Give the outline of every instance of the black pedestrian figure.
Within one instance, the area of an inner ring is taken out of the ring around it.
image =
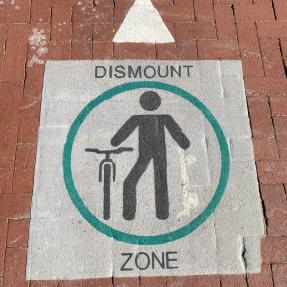
[[[166,154],[165,129],[166,127],[172,137],[182,149],[187,149],[190,145],[189,141],[173,118],[169,115],[163,115],[150,114],[146,115],[134,115],[121,127],[111,140],[112,146],[117,146],[127,139],[132,132],[139,127],[139,156],[136,163],[123,183],[123,217],[127,220],[134,220],[136,211],[136,187],[140,178],[146,170],[151,160],[153,160],[154,170],[155,203],[156,207],[156,217],[163,220],[169,218],[169,204],[167,180],[167,163]],[[142,108],[148,111],[155,111],[161,106],[161,97],[155,92],[151,91],[147,91],[140,96],[140,104]]]

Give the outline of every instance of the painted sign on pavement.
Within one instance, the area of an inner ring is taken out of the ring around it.
[[[27,278],[32,279],[79,279],[83,278],[209,274],[233,274],[259,271],[261,262],[260,253],[260,239],[264,234],[261,203],[259,193],[240,61],[66,61],[46,63],[32,209],[27,270]]]
[[[130,9],[115,36],[113,42],[121,43],[130,42],[141,43],[139,42],[152,43],[167,43],[174,42],[174,39],[169,30],[163,21],[159,13],[154,6],[150,0],[135,0],[134,4]]]

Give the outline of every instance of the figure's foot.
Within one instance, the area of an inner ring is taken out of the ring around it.
[[[135,219],[135,214],[133,213],[127,212],[123,212],[123,218],[126,220],[130,220],[128,221],[133,220]]]
[[[163,213],[157,213],[156,217],[160,220],[164,220],[168,219],[169,215],[170,214],[165,212]]]

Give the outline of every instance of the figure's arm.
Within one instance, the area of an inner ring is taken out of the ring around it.
[[[186,149],[189,148],[190,144],[190,141],[182,131],[178,124],[177,124],[171,116],[166,116],[165,123],[165,125],[169,132],[172,137],[182,149]]]
[[[137,121],[135,116],[132,116],[129,120],[125,122],[125,123],[117,132],[112,138],[111,140],[111,144],[114,146],[116,146],[120,145],[123,141],[127,139],[130,134],[134,131],[137,126]]]

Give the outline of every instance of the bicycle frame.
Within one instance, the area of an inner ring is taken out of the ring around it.
[[[110,190],[111,176],[113,180],[113,182],[115,182],[116,176],[116,166],[114,162],[110,157],[111,154],[119,154],[124,152],[133,151],[133,148],[124,148],[123,147],[113,150],[101,150],[93,148],[86,148],[85,151],[88,152],[105,155],[105,159],[104,159],[100,162],[99,169],[99,182],[103,182],[104,199],[103,206],[104,206],[103,211],[103,216],[105,220],[109,220],[110,218]],[[107,166],[111,167],[109,169],[105,169],[106,165]]]

